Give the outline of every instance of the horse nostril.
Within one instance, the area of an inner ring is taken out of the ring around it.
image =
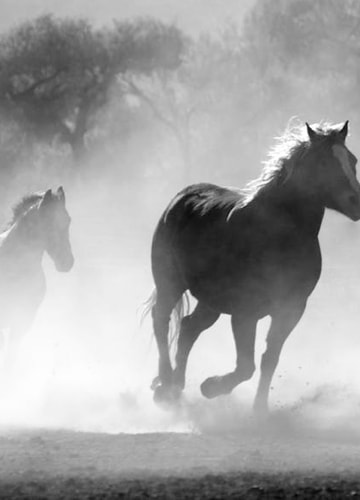
[[[358,204],[358,197],[354,194],[353,194],[349,196],[348,200],[350,204],[354,205]]]

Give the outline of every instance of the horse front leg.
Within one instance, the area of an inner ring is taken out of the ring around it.
[[[271,381],[279,360],[280,354],[285,341],[291,332],[295,327],[301,318],[305,309],[306,302],[284,304],[272,316],[272,322],[267,337],[267,346],[261,360],[261,371],[260,378],[254,404],[254,412],[259,416],[265,416],[268,412],[268,400]]]
[[[257,320],[256,316],[246,316],[243,314],[233,314],[231,319],[232,321],[232,328],[235,342],[237,357],[235,370],[222,376],[211,377],[205,380],[201,386],[201,391],[204,396],[208,398],[213,398],[223,394],[228,394],[239,384],[244,381],[250,379],[253,374],[255,369],[254,358],[254,349]]]

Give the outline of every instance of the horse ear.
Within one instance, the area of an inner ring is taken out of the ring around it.
[[[42,210],[46,208],[52,201],[53,197],[51,189],[48,189],[43,196],[43,198],[39,206],[39,209]]]
[[[62,186],[60,186],[57,191],[57,193],[56,193],[59,200],[63,203],[65,203],[65,194],[64,190]]]
[[[345,124],[344,125],[340,131],[339,130],[339,135],[342,141],[345,142],[346,136],[347,138],[348,130],[348,126],[349,120],[346,120]]]
[[[51,201],[52,199],[52,190],[50,189],[48,189],[45,193],[43,197],[43,199],[41,205],[45,205]]]
[[[308,135],[311,142],[315,140],[317,135],[315,131],[312,129],[308,123],[309,122],[306,122],[306,126]]]

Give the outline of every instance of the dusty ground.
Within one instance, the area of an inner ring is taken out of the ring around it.
[[[327,435],[286,435],[279,431],[267,433],[261,432],[198,435],[194,434],[160,433],[131,435],[127,434],[109,435],[62,431],[29,430],[25,431],[3,429],[0,438],[0,498],[51,498],[190,498],[250,498],[360,498],[360,444],[358,440],[331,438]]]

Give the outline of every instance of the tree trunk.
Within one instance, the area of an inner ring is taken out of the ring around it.
[[[89,100],[85,97],[79,108],[75,124],[70,143],[72,150],[74,162],[78,170],[81,168],[84,163],[86,155],[87,149],[86,151],[85,135],[87,131],[87,125],[88,117],[90,106]]]
[[[74,163],[77,167],[79,167],[83,164],[86,154],[86,150],[85,139],[84,134],[76,134],[74,133],[70,143],[71,148],[73,157]]]

